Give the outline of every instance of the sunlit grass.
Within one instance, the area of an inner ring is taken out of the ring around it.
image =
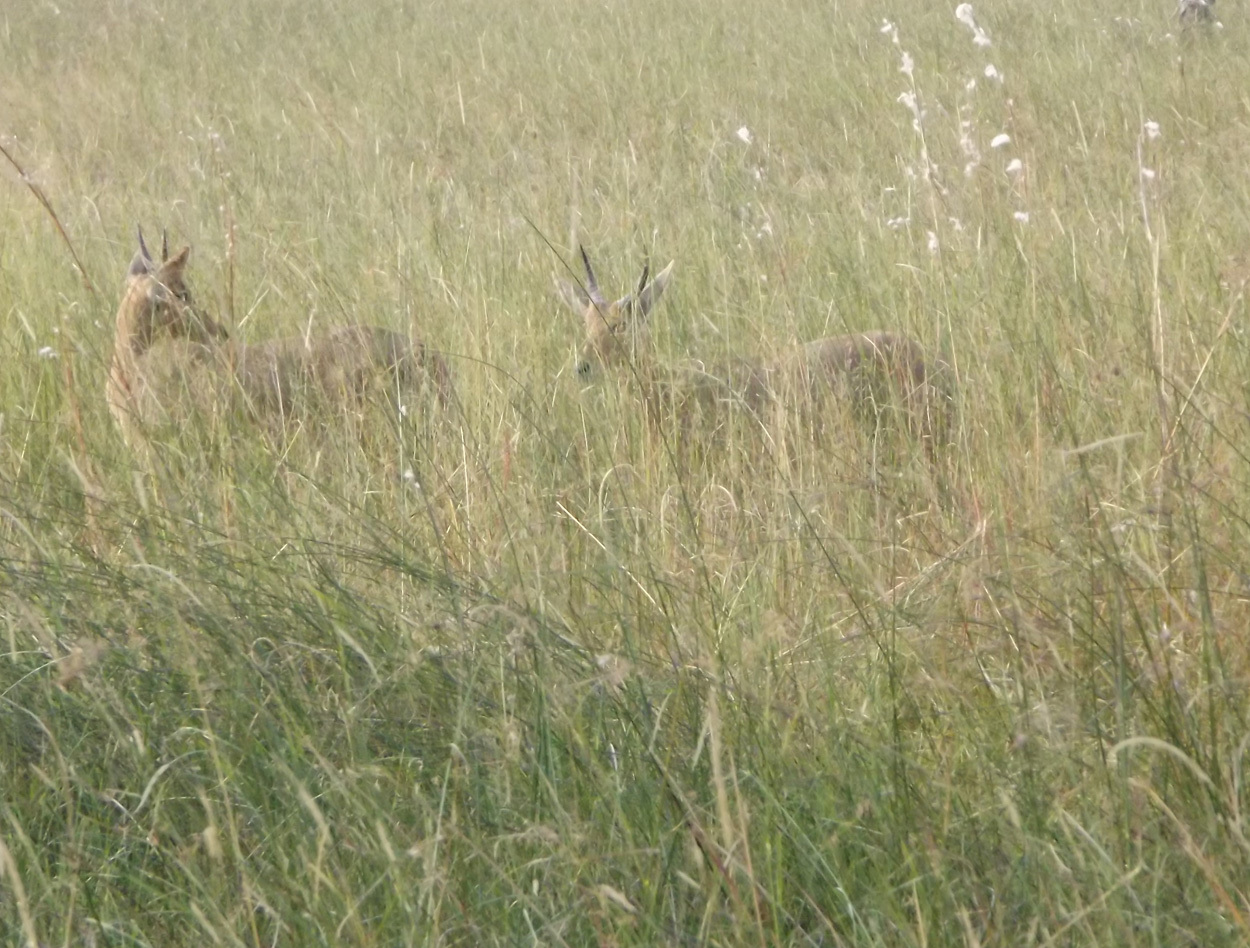
[[[1241,21],[1181,26],[1170,4],[850,7],[833,4],[602,4],[68,3],[0,17],[0,137],[30,179],[0,172],[0,795],[0,942],[7,944],[1243,944],[1250,851],[1243,828],[1249,491],[1245,453],[1249,83]],[[448,354],[457,378],[454,407],[401,420],[390,407],[279,431],[206,415],[141,457],[123,444],[103,400],[115,309],[138,222],[191,244],[195,294],[245,342],[363,322],[422,336]],[[842,412],[818,441],[743,424],[711,436],[649,425],[629,376],[583,388],[572,369],[585,331],[553,296],[583,242],[605,286],[629,287],[643,265],[676,260],[674,282],[650,322],[660,364],[772,355],[818,337],[875,328],[910,334],[956,376],[950,443],[931,455],[901,426]],[[48,196],[67,242],[28,184]]]

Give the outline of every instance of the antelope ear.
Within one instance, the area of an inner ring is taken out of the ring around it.
[[[127,280],[131,280],[141,276],[148,275],[151,271],[151,262],[146,258],[141,248],[133,257],[126,274]]]
[[[557,279],[555,285],[557,296],[564,302],[566,306],[580,316],[584,315],[585,311],[591,304],[591,298],[581,286]]]
[[[162,274],[180,274],[184,270],[189,258],[190,249],[189,245],[183,247],[180,251],[171,258],[166,259],[161,268]]]
[[[640,290],[637,300],[638,311],[646,317],[658,302],[670,282],[675,261],[671,261],[646,287]]]

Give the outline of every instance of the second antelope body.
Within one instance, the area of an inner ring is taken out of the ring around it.
[[[943,376],[949,371],[944,362],[927,360],[923,348],[906,334],[881,330],[824,338],[792,349],[768,360],[740,359],[720,367],[706,368],[701,364],[660,367],[654,357],[647,323],[649,314],[669,284],[674,264],[670,264],[650,281],[645,267],[636,292],[610,303],[602,295],[585,249],[581,253],[586,274],[585,287],[558,280],[559,295],[584,321],[587,339],[577,362],[578,376],[587,380],[600,372],[629,368],[642,383],[649,413],[656,422],[671,413],[681,425],[687,424],[692,410],[707,412],[737,404],[762,421],[778,409],[793,408],[818,425],[828,398],[851,401],[850,408],[877,410],[892,402],[903,410],[908,426],[931,441],[937,423],[946,412]]]
[[[127,272],[124,295],[118,312],[113,357],[106,391],[109,408],[128,442],[145,441],[145,431],[162,424],[183,422],[194,412],[235,404],[254,417],[280,418],[314,407],[322,412],[360,399],[371,386],[383,387],[388,396],[418,394],[414,389],[432,390],[444,406],[450,394],[450,372],[440,354],[393,331],[375,326],[348,326],[310,337],[298,336],[249,345],[229,341],[223,326],[195,307],[185,281],[189,246],[171,257],[165,245],[160,264],[153,260],[139,233],[139,248]]]

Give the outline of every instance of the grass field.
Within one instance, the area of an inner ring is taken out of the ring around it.
[[[1250,273],[1250,68],[1242,7],[1221,3],[1224,25],[1180,30],[1171,0],[976,4],[976,31],[947,4],[720,0],[566,2],[19,0],[0,23],[0,410],[0,945],[291,945],[1242,945],[1250,938],[1250,835],[1245,767],[1250,738],[1250,343],[1244,292]],[[364,321],[419,335],[446,352],[456,374],[456,406],[399,419],[389,407],[278,432],[209,415],[157,438],[150,458],[127,449],[103,401],[115,312],[137,225],[193,246],[189,277],[203,305],[247,341]],[[838,418],[835,437],[680,437],[648,428],[628,377],[582,387],[571,367],[585,332],[551,292],[584,242],[607,289],[628,290],[644,263],[677,265],[651,326],[662,362],[777,353],[798,342],[869,328],[909,333],[950,364],[956,379],[950,441],[930,456],[902,426]]]

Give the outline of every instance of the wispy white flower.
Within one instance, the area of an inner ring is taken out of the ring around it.
[[[54,359],[58,357],[57,351],[52,346],[44,346],[39,349],[37,353],[38,357],[45,360]]]
[[[1144,122],[1143,130],[1148,140],[1157,140],[1161,135],[1161,131],[1158,123],[1152,120]]]
[[[975,78],[971,78],[973,79],[969,79],[965,86],[965,91],[969,93],[975,91],[977,83]]]
[[[751,144],[753,140],[752,134],[748,127],[742,126],[737,131],[736,135],[739,140],[746,144]]]
[[[991,147],[997,149],[1004,147],[1010,143],[1011,139],[1009,135],[1005,133],[1000,133],[991,140]]]
[[[968,160],[965,165],[964,171],[965,177],[971,177],[981,160],[981,154],[972,134],[973,124],[971,120],[965,118],[960,121],[960,146],[965,156]]]
[[[937,254],[940,249],[938,238],[935,232],[931,230],[927,232],[927,245],[928,249],[931,254]]]
[[[924,112],[920,107],[916,96],[910,91],[902,92],[896,101],[903,105],[912,113],[913,119],[913,127],[918,131],[920,130],[925,116]]]
[[[973,122],[967,118],[960,119],[960,145],[965,155],[974,155],[978,150],[975,143],[972,138],[971,134],[973,127]]]
[[[1152,169],[1145,167],[1141,167],[1140,170],[1141,177],[1145,180],[1153,180],[1156,176],[1156,172]]]
[[[1018,211],[1013,214],[1013,218],[1017,221],[1024,224],[1029,223],[1030,217],[1029,212],[1025,211]]]
[[[896,24],[888,20],[884,20],[879,32],[884,35],[890,35],[891,39],[894,44],[899,44],[899,32]]]
[[[987,64],[984,70],[984,74],[986,78],[1002,83],[1003,81],[1003,74],[992,64]]]
[[[1021,173],[1023,170],[1023,164],[1020,158],[1014,158],[1006,165],[1006,173],[1010,175],[1015,175]]]
[[[900,68],[900,72],[913,79],[914,62],[911,55],[906,51],[902,51],[902,62]]]
[[[958,5],[955,11],[955,17],[972,31],[974,44],[980,47],[987,47],[992,44],[986,32],[975,22],[972,5],[966,2]]]
[[[886,225],[889,229],[896,230],[903,228],[910,223],[910,217],[897,217],[886,220]]]

